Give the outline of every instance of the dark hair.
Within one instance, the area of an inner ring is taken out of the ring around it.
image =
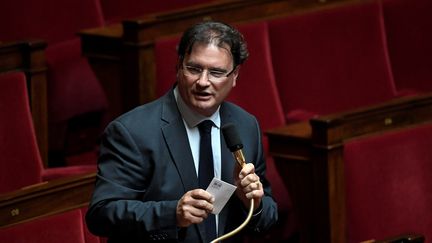
[[[248,58],[249,54],[247,48],[246,43],[243,36],[239,31],[227,24],[221,22],[211,21],[206,21],[197,24],[191,27],[184,32],[181,38],[178,48],[178,56],[180,61],[184,61],[183,60],[186,54],[190,54],[193,46],[195,43],[214,44],[220,47],[227,44],[230,48],[231,53],[233,57],[234,67],[235,67],[241,64]]]

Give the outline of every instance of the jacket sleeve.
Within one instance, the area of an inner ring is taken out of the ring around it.
[[[255,123],[256,127],[252,130],[256,130],[255,139],[250,139],[250,141],[256,141],[255,146],[250,145],[255,151],[255,153],[250,152],[255,155],[254,159],[250,162],[254,163],[255,169],[255,173],[260,177],[260,181],[263,185],[264,195],[262,199],[260,207],[256,211],[250,222],[249,226],[252,231],[258,233],[268,230],[271,226],[275,224],[278,219],[278,214],[277,205],[273,198],[271,188],[265,174],[266,170],[265,155],[263,150],[262,137],[258,122],[255,119]]]
[[[93,233],[100,236],[116,238],[123,237],[138,239],[173,239],[177,237],[176,216],[176,210],[177,200],[165,201],[144,201],[142,200],[151,181],[154,169],[154,159],[152,156],[152,151],[148,149],[139,148],[127,128],[118,121],[114,121],[107,128],[102,139],[98,164],[98,171],[95,188],[88,211],[86,216],[86,220],[89,230]]]

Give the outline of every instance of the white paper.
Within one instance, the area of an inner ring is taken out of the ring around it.
[[[236,189],[237,187],[221,180],[216,178],[213,178],[213,179],[206,190],[208,192],[214,196],[215,200],[214,204],[213,205],[214,207],[212,213],[215,214],[219,214],[220,212],[228,201]]]

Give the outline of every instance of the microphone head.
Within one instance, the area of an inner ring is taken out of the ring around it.
[[[239,150],[243,148],[243,145],[241,141],[237,131],[235,125],[231,123],[229,123],[221,127],[223,135],[228,148],[232,152]]]

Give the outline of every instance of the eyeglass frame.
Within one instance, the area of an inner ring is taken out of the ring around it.
[[[184,75],[190,77],[198,79],[196,80],[200,79],[205,70],[207,70],[207,80],[213,82],[221,82],[225,80],[221,80],[227,78],[234,73],[234,72],[237,68],[237,66],[234,66],[232,70],[228,72],[225,73],[219,72],[222,76],[218,77],[212,75],[212,72],[218,72],[217,70],[211,70],[216,68],[203,68],[198,66],[188,65],[182,63],[181,67],[183,71]],[[197,72],[195,74],[190,71],[193,70]]]

